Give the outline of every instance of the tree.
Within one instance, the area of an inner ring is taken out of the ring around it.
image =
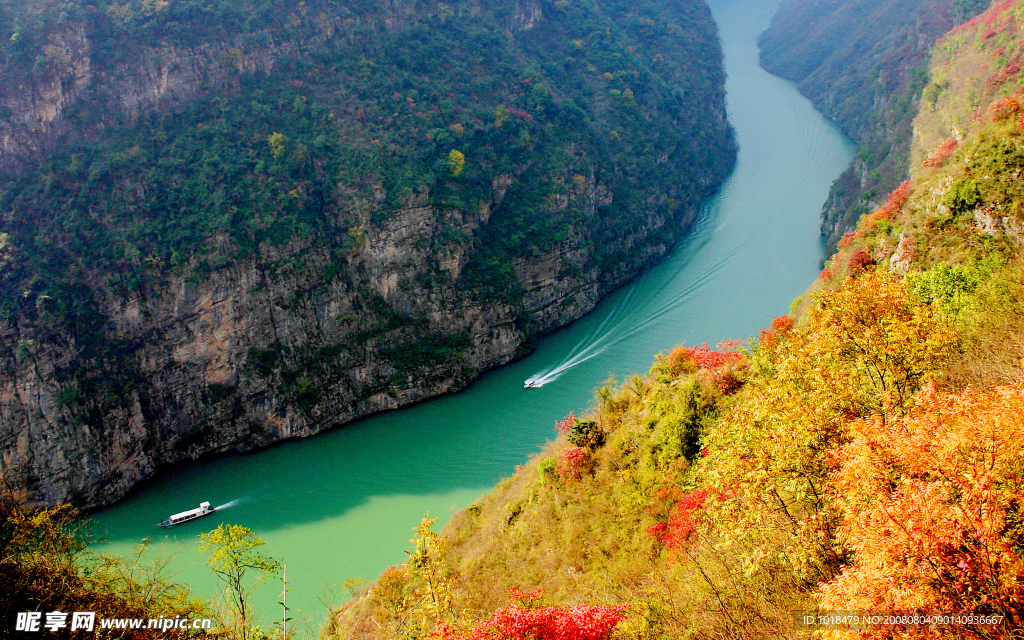
[[[1024,526],[1019,515],[1024,493],[1020,470],[1024,447],[1020,437],[1024,424],[1024,391],[1019,384],[984,392],[969,389],[961,393],[942,392],[930,383],[916,395],[913,409],[905,416],[886,411],[854,422],[851,426],[852,439],[834,456],[840,466],[832,478],[843,519],[837,536],[854,551],[852,560],[834,580],[822,586],[819,598],[826,609],[967,611],[977,615],[997,613],[1009,616],[1002,626],[968,624],[962,629],[967,637],[1003,638],[1012,625],[1020,625],[1024,598]],[[852,633],[835,637],[855,637]],[[881,632],[876,637],[892,637]]]
[[[847,278],[837,290],[821,292],[799,326],[777,340],[763,341],[751,353],[752,374],[728,412],[715,422],[701,442],[709,453],[700,466],[696,486],[728,493],[729,499],[704,504],[718,533],[742,550],[751,573],[762,568],[785,567],[809,586],[835,578],[849,551],[834,536],[841,515],[834,502],[828,478],[835,467],[831,452],[848,441],[847,425],[855,419],[884,411],[896,417],[911,407],[914,395],[958,348],[958,335],[935,318],[932,308],[913,299],[903,282],[887,274],[863,270],[859,276]]]
[[[453,177],[458,177],[463,171],[465,164],[465,155],[460,151],[454,149],[450,151],[448,158],[449,166]]]
[[[268,137],[268,143],[272,152],[274,160],[279,160],[284,153],[285,149],[286,138],[283,133],[275,132]]]
[[[139,545],[135,554],[126,559],[89,553],[86,524],[70,506],[65,504],[43,509],[30,509],[20,503],[1,472],[0,474],[0,586],[0,618],[13,624],[17,614],[23,612],[56,612],[91,611],[99,618],[193,618],[206,617],[204,603],[193,598],[188,587],[170,582],[166,570],[168,559],[147,558],[148,540]],[[149,640],[195,637],[193,629],[137,629],[132,632],[132,639]],[[67,627],[52,637],[71,637]],[[0,636],[7,637],[10,632],[5,631]]]
[[[259,552],[257,548],[267,543],[244,526],[223,524],[212,531],[200,534],[198,546],[201,552],[210,552],[207,561],[211,568],[225,584],[229,606],[235,615],[240,637],[244,640],[247,636],[251,613],[248,606],[249,597],[260,583],[274,575],[280,567],[280,562]],[[250,576],[250,572],[255,572],[256,576]]]

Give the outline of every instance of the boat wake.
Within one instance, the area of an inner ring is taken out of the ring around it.
[[[632,317],[635,299],[641,296],[648,299],[656,296],[662,292],[647,292],[643,278],[629,288],[625,296],[615,309],[607,315],[597,328],[577,343],[563,361],[553,367],[538,372],[524,381],[524,388],[539,388],[556,380],[567,371],[599,355],[616,344],[634,335],[683,304],[718,275],[735,256],[740,253],[748,241],[744,241],[706,269],[644,318],[638,319]],[[706,240],[680,268],[680,272],[685,272],[685,268],[699,252]],[[660,290],[672,285],[667,281]]]
[[[236,499],[219,506],[215,507],[214,510],[217,511],[235,506],[241,502],[241,499]]]

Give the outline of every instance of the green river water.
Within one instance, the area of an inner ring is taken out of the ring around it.
[[[402,562],[413,528],[427,511],[445,521],[535,454],[554,434],[554,420],[588,408],[594,389],[612,373],[619,379],[648,370],[654,354],[681,343],[690,344],[748,337],[783,313],[817,276],[822,253],[818,215],[831,183],[852,159],[852,144],[787,82],[765,73],[757,64],[756,36],[767,27],[779,0],[710,0],[726,53],[729,116],[741,145],[736,170],[718,194],[708,200],[694,228],[666,260],[602,302],[590,316],[542,340],[530,357],[480,377],[470,388],[455,395],[366,419],[325,434],[247,455],[229,456],[168,469],[138,488],[126,501],[94,514],[94,532],[107,538],[93,549],[101,553],[129,554],[143,537],[152,537],[157,554],[175,553],[176,580],[192,584],[198,594],[214,595],[218,586],[195,547],[196,535],[223,522],[246,525],[267,541],[264,551],[287,564],[293,624],[313,636],[328,612],[320,600],[349,576],[373,579],[388,566]],[[154,524],[203,500],[224,506],[214,515],[167,531]],[[265,620],[280,619],[280,580],[262,584],[255,598]],[[524,379],[541,379],[541,388],[523,389]]]

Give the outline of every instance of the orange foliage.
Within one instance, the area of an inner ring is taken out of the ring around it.
[[[988,27],[992,27],[996,22],[1001,21],[1006,17],[1006,12],[1014,7],[1014,0],[999,0],[991,5],[987,10],[976,16],[969,21],[960,25],[952,30],[949,35],[954,34],[968,30],[983,24]],[[981,35],[984,37],[991,37],[984,35],[989,31],[994,31],[994,29],[989,29]]]
[[[745,365],[742,356],[737,350],[742,340],[726,340],[716,344],[717,350],[710,349],[707,343],[693,347],[677,346],[668,355],[661,358],[662,365],[673,375],[688,373],[699,372],[701,381],[714,386],[728,393],[732,393],[742,385],[742,375]]]
[[[1000,120],[1005,119],[1017,114],[1020,110],[1020,104],[1015,98],[1009,97],[1005,97],[991,103],[988,110],[990,119],[995,120]]]
[[[686,373],[691,373],[696,370],[696,364],[692,357],[692,349],[682,346],[676,346],[666,355],[660,358],[662,363],[671,375],[676,376]]]
[[[856,239],[862,236],[862,233],[859,231],[853,231],[845,233],[838,243],[838,248],[844,248],[850,246],[854,241]]]
[[[911,181],[905,181],[896,189],[889,194],[887,203],[872,214],[869,219],[872,224],[881,220],[888,220],[898,213],[903,205],[912,193]]]
[[[820,601],[829,610],[920,610],[1018,614],[1024,613],[1024,560],[1020,556],[1024,543],[1024,474],[1024,386],[1017,384],[986,393],[968,389],[962,393],[945,393],[928,384],[914,398],[914,407],[905,417],[886,413],[855,421],[849,429],[853,439],[838,451],[839,470],[832,476],[843,520],[837,535],[854,551],[854,562],[821,588]],[[971,629],[971,637],[1005,637],[1012,624],[1008,626]]]
[[[833,579],[848,552],[835,540],[834,529],[841,516],[830,495],[828,479],[836,467],[828,452],[844,444],[848,437],[846,426],[854,419],[886,409],[896,415],[908,405],[921,387],[957,349],[957,336],[934,318],[931,308],[916,301],[898,278],[873,270],[846,279],[838,290],[822,292],[804,315],[802,324],[777,344],[760,344],[755,348],[753,365],[758,373],[747,382],[734,405],[709,430],[702,441],[709,451],[698,467],[697,485],[708,489],[735,490],[736,498],[703,504],[720,535],[752,547],[746,559],[751,569],[771,565],[788,567],[801,579],[816,583]]]
[[[938,146],[932,154],[923,162],[923,166],[928,167],[941,167],[949,160],[958,145],[958,141],[952,138],[946,140]]]
[[[760,329],[758,345],[769,346],[775,344],[776,340],[783,338],[791,332],[795,325],[794,319],[787,315],[775,317],[769,329]]]

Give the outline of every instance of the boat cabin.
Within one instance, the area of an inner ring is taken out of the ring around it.
[[[190,521],[209,514],[215,511],[211,506],[210,502],[202,502],[197,508],[171,515],[168,519],[158,524],[158,526],[171,526]]]

